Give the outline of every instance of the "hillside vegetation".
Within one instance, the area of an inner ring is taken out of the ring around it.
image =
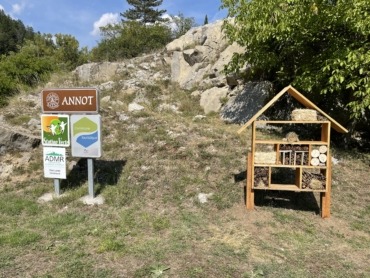
[[[102,97],[111,96],[110,102],[102,102],[101,111],[103,122],[103,156],[95,161],[95,183],[97,195],[105,198],[105,205],[86,206],[79,199],[87,194],[87,177],[86,160],[68,159],[74,167],[69,170],[68,178],[61,183],[63,194],[49,202],[43,202],[39,199],[44,193],[53,193],[53,180],[43,178],[42,146],[29,153],[14,151],[1,156],[1,163],[17,165],[13,173],[0,181],[0,277],[280,277],[368,277],[370,272],[368,261],[370,254],[370,196],[368,187],[370,159],[369,153],[347,152],[341,149],[333,149],[333,155],[339,162],[333,166],[332,214],[330,219],[323,220],[319,214],[319,198],[312,193],[258,192],[255,211],[246,211],[244,203],[246,158],[250,140],[250,131],[238,136],[239,126],[223,123],[217,115],[197,116],[202,114],[197,97],[192,97],[174,84],[164,81],[142,87],[141,95],[127,95],[118,87],[100,92]],[[28,98],[38,96],[39,89],[12,98],[9,106],[0,110],[7,123],[15,128],[24,125],[28,119],[40,114],[39,107],[29,107]],[[145,100],[144,111],[128,112],[128,106],[137,96]],[[83,86],[72,79],[59,77],[59,83],[76,87]],[[21,116],[30,115],[27,119],[15,115],[14,110],[26,112]],[[173,105],[179,109],[169,109]],[[200,198],[206,196],[207,202]]]

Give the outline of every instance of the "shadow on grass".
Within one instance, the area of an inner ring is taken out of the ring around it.
[[[285,191],[263,190],[255,190],[255,206],[269,207],[282,208],[303,211],[310,211],[320,214],[320,208],[316,198],[313,192],[301,192]]]
[[[126,161],[124,160],[109,161],[103,160],[93,160],[94,170],[94,184],[100,185],[95,190],[97,195],[107,186],[117,185],[119,179],[123,171]],[[68,174],[66,180],[62,180],[61,185],[61,189],[66,190],[71,189],[79,187],[84,184],[88,182],[88,172],[87,159],[82,157]]]
[[[255,190],[255,205],[265,207],[273,207],[304,211],[312,211],[319,215],[320,209],[319,204],[313,192],[301,192],[287,191],[265,190]],[[235,183],[243,182],[246,183],[246,182],[247,172],[243,171],[234,175],[234,179]],[[246,200],[246,185],[245,183],[244,190],[244,200]]]

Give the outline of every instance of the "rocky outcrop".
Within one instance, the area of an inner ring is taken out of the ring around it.
[[[79,80],[85,82],[98,82],[96,81],[104,82],[109,81],[115,76],[121,73],[125,70],[125,63],[113,62],[102,62],[98,63],[90,63],[77,67],[74,71],[74,73]]]
[[[111,90],[118,87],[121,88],[121,92],[129,94],[135,93],[141,89],[143,84],[148,84],[153,83],[157,80],[170,80],[169,72],[163,69],[163,55],[159,53],[149,55],[145,55],[131,59],[125,62],[110,62],[90,63],[79,66],[72,72],[77,80],[81,82],[86,82],[102,91],[107,90]]]
[[[77,80],[88,82],[102,90],[110,90],[119,87],[124,94],[136,94],[135,100],[138,104],[146,102],[143,90],[146,84],[153,84],[158,81],[166,80],[177,83],[183,89],[200,97],[200,104],[206,114],[213,112],[221,112],[222,118],[229,122],[242,123],[261,108],[268,94],[270,84],[264,83],[249,83],[245,85],[236,75],[225,76],[223,71],[225,66],[231,59],[234,53],[242,53],[246,50],[236,44],[230,44],[222,31],[223,20],[214,23],[193,28],[184,35],[168,44],[162,52],[145,55],[123,62],[107,63],[92,63],[79,66],[74,72]]]
[[[202,89],[206,89],[212,87],[223,87],[228,85],[223,72],[224,66],[228,63],[235,52],[240,53],[244,52],[244,49],[236,44],[230,45],[222,31],[223,20],[218,22],[191,29],[183,36],[166,45],[165,53],[169,58],[165,59],[171,65],[171,80],[178,83],[182,89],[190,90],[196,87]]]
[[[13,130],[3,124],[0,127],[0,154],[7,152],[11,150],[26,151],[30,151],[40,145],[41,141],[40,137],[33,136],[26,132],[23,132],[19,130]]]
[[[162,52],[153,54],[145,55],[123,62],[108,63],[108,62],[86,64],[79,67],[73,72],[77,80],[84,82],[89,82],[92,86],[96,86],[101,90],[112,90],[113,88],[120,87],[122,92],[130,94],[141,92],[143,84],[151,84],[157,81],[169,80],[172,82],[178,83],[181,88],[192,92],[197,91],[200,96],[200,104],[204,109],[205,114],[212,112],[218,112],[229,96],[237,94],[233,89],[240,84],[240,80],[232,76],[225,77],[223,71],[224,67],[231,59],[234,53],[242,53],[245,49],[235,44],[230,45],[222,31],[223,20],[214,23],[193,28],[184,35],[168,44]],[[118,82],[120,86],[115,86]]]

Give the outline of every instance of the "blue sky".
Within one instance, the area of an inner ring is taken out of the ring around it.
[[[91,49],[100,39],[98,27],[121,19],[119,14],[132,7],[128,5],[126,0],[26,0],[0,0],[0,8],[13,18],[22,21],[25,25],[33,28],[36,32],[53,34],[60,33],[73,35],[80,43],[80,47],[88,46]],[[220,10],[221,0],[163,0],[162,6],[159,8],[167,10],[167,14],[174,15],[181,13],[186,17],[190,17],[194,18],[197,24],[203,24],[206,14],[210,23],[226,17],[227,12],[224,10]]]

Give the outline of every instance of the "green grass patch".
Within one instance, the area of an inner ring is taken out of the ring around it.
[[[28,215],[35,215],[40,212],[40,208],[38,204],[35,202],[31,200],[25,199],[24,197],[15,195],[3,194],[5,195],[0,195],[0,213],[11,216],[15,216],[23,214]]]
[[[20,247],[29,245],[38,241],[43,237],[39,234],[35,232],[29,230],[21,229],[17,229],[6,233],[4,233],[0,235],[0,245],[8,245],[14,247]]]

